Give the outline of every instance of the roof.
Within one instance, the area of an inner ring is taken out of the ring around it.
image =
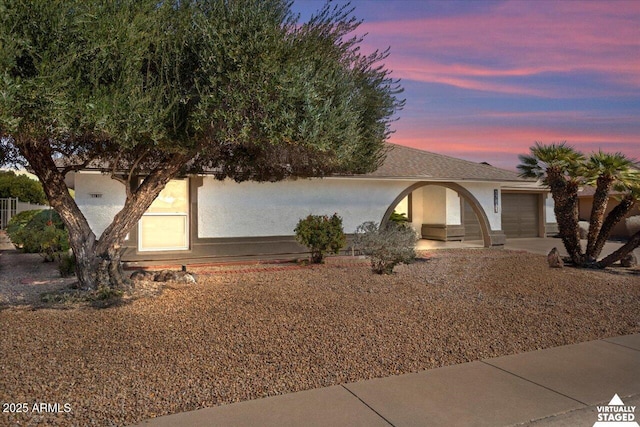
[[[366,174],[348,175],[337,174],[333,177],[376,178],[399,179],[421,179],[447,181],[465,180],[474,181],[519,182],[535,182],[535,180],[522,178],[515,172],[498,168],[485,163],[478,163],[396,144],[386,143],[386,156],[381,166],[374,172]],[[92,161],[83,169],[88,170],[104,170],[104,165],[97,161]],[[67,159],[56,159],[57,166],[62,167],[68,163]],[[204,173],[214,174],[213,169]]]
[[[492,166],[485,163],[477,163],[444,155],[408,147],[395,144],[387,144],[388,148],[384,162],[375,172],[357,176],[376,178],[398,178],[442,180],[504,181],[528,182],[533,180],[520,177],[517,173]]]

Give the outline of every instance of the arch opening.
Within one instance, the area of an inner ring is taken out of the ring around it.
[[[388,208],[381,221],[382,226],[388,223],[393,212],[400,205],[400,209],[409,211],[409,217],[415,229],[417,225],[423,227],[417,230],[419,234],[429,240],[439,240],[443,241],[464,239],[465,231],[464,216],[465,204],[468,204],[467,213],[473,212],[478,221],[483,247],[492,247],[491,228],[486,214],[481,204],[471,192],[457,183],[449,182],[418,182],[404,189],[394,200]],[[451,190],[459,197],[456,208],[455,201],[451,196],[447,200],[446,190]],[[430,207],[415,195],[419,195],[424,199],[430,197],[436,201]],[[423,224],[423,222],[432,223],[434,224]],[[447,212],[448,207],[451,212]]]

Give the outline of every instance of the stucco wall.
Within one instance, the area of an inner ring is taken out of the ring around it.
[[[421,233],[421,230],[423,222],[423,208],[424,200],[422,188],[412,191],[412,219],[411,226],[417,233]]]
[[[446,198],[446,188],[440,186],[430,185],[415,190],[418,192],[422,192],[423,196],[423,207],[422,224],[446,224],[446,207],[447,203]]]
[[[75,200],[81,210],[84,214],[90,226],[98,238],[107,226],[112,222],[113,218],[122,207],[126,198],[125,187],[120,183],[112,179],[107,175],[92,173],[77,173],[75,180]],[[102,196],[98,198],[90,197],[92,193],[98,193]]]
[[[470,191],[475,196],[479,203],[483,206],[492,230],[501,230],[501,208],[495,213],[494,204],[494,189],[500,189],[499,184],[491,183],[465,183],[460,185]],[[499,207],[502,204],[500,191],[498,191],[499,199]]]
[[[205,176],[202,186],[198,188],[198,238],[291,235],[299,219],[311,214],[317,215],[338,213],[342,218],[345,232],[353,233],[358,225],[367,220],[380,222],[385,212],[394,200],[412,182],[357,180],[359,179],[304,179],[267,183],[220,181]]]
[[[460,198],[457,192],[453,190],[446,188],[446,225],[461,225],[461,205]]]
[[[557,223],[554,210],[554,201],[552,196],[550,193],[546,195],[545,202],[545,222],[548,223]]]
[[[386,181],[348,178],[303,179],[269,183],[218,181],[210,177],[204,177],[202,186],[197,188],[198,200],[198,237],[203,238],[278,236],[291,236],[298,220],[310,214],[332,214],[336,211],[343,219],[345,232],[353,233],[358,225],[367,220],[379,222],[396,197],[414,182],[391,180]],[[76,200],[98,238],[124,204],[125,194],[124,186],[106,175],[79,172],[76,176]],[[429,222],[460,224],[460,206],[456,192],[435,184],[422,187],[414,192],[412,217],[417,230],[424,223],[427,215],[440,215]],[[471,191],[484,207],[492,229],[501,230],[500,212],[495,213],[493,207],[493,189],[500,186],[490,183],[466,183],[462,186]],[[439,212],[424,213],[427,204]],[[102,193],[101,198],[91,198],[90,193]]]

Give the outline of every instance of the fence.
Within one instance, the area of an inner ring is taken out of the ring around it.
[[[5,229],[10,219],[17,214],[24,211],[38,209],[49,209],[49,206],[33,204],[19,201],[17,198],[0,198],[0,229]]]

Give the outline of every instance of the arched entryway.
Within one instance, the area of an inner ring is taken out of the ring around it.
[[[492,240],[491,228],[486,214],[480,203],[474,195],[468,190],[457,183],[449,182],[417,182],[407,188],[398,195],[387,209],[381,221],[381,225],[385,225],[396,207],[404,198],[419,188],[432,185],[444,187],[454,191],[468,203],[478,220],[482,234],[482,239],[484,247],[490,247],[495,244]]]

